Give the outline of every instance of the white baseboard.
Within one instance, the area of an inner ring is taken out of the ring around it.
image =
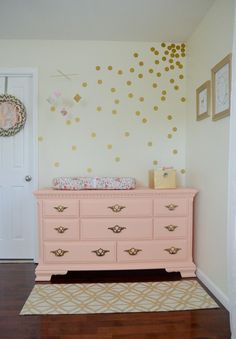
[[[199,269],[197,269],[196,274],[198,278],[210,291],[223,305],[229,312],[229,299],[214,283],[210,280],[208,276],[207,276]]]

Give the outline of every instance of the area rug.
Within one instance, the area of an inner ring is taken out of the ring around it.
[[[141,312],[173,311],[180,310],[189,310],[211,308],[215,308],[219,307],[216,303],[196,280],[181,280],[180,281],[152,282],[118,283],[69,284],[39,284],[35,285],[24,306],[20,314],[22,315],[43,314],[83,314],[106,313]]]

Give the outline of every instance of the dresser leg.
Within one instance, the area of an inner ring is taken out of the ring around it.
[[[182,267],[178,269],[179,268],[166,268],[166,271],[169,272],[180,272],[182,278],[195,277],[196,277],[196,275],[195,270],[196,270],[195,266],[193,267],[182,268]]]
[[[40,267],[38,266],[35,271],[35,275],[36,275],[35,281],[49,281],[51,280],[51,276],[54,274],[64,275],[67,274],[68,271],[66,270],[46,270],[40,269]]]
[[[192,277],[196,277],[195,269],[183,269],[185,270],[180,270],[181,277],[184,278]]]

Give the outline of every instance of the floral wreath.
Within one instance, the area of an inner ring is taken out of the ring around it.
[[[26,110],[24,104],[17,98],[15,96],[6,94],[2,94],[1,96],[0,94],[0,136],[12,136],[19,132],[24,126],[26,121]]]

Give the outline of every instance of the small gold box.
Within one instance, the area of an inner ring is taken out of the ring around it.
[[[154,188],[157,189],[163,189],[176,188],[176,170],[172,169],[168,169],[162,168],[164,169],[156,170],[154,172]]]

